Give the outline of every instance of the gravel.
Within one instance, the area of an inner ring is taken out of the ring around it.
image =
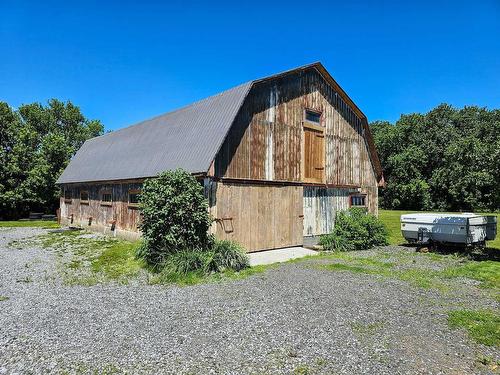
[[[500,361],[498,350],[473,343],[462,330],[450,330],[446,323],[447,313],[451,308],[481,308],[496,303],[483,295],[475,285],[466,285],[470,292],[464,296],[442,295],[438,291],[419,289],[403,281],[345,272],[334,272],[312,267],[310,262],[289,263],[245,279],[185,287],[138,284],[127,285],[104,283],[93,286],[67,286],[59,280],[55,253],[31,245],[20,250],[7,245],[11,242],[47,232],[41,229],[23,228],[4,229],[0,230],[0,296],[9,298],[0,302],[0,374],[85,373],[214,374],[318,373],[323,374],[464,374],[488,373],[488,367],[478,365],[477,357],[488,356]]]

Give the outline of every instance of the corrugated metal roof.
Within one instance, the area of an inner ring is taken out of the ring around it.
[[[104,135],[87,140],[71,160],[69,164],[56,183],[66,183],[129,179],[151,177],[170,169],[182,168],[192,173],[207,172],[209,167],[232,124],[253,82],[247,82],[224,92],[194,103],[188,106]]]
[[[365,126],[371,157],[379,179],[383,180],[382,169],[373,142],[366,117],[319,61],[243,84],[185,107],[119,130],[86,141],[70,162],[56,183],[70,183],[143,178],[152,177],[166,170],[180,168],[192,173],[206,173],[220,148],[237,114],[252,86],[257,83],[277,78],[300,70],[315,69],[333,86],[361,118]]]

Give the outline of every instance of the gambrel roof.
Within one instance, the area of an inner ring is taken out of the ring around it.
[[[57,181],[58,184],[147,178],[155,176],[166,170],[180,168],[192,173],[207,173],[251,88],[255,84],[307,69],[316,69],[335,89],[350,106],[363,122],[372,161],[379,179],[382,179],[382,171],[365,116],[325,69],[321,63],[317,62],[257,80],[251,81],[179,109],[113,132],[87,140],[75,155]]]

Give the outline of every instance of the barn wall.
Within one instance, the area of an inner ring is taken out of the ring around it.
[[[306,108],[322,112],[321,125],[325,127],[326,160],[325,183],[340,186],[374,187],[378,184],[364,136],[364,131],[361,120],[316,70],[308,70],[255,86],[250,93],[216,159],[215,172],[218,177],[282,181],[302,181],[302,145],[304,112]]]
[[[210,190],[213,195],[209,199],[211,203],[211,215],[217,219],[212,229],[218,238],[237,241],[249,251],[253,251],[302,245],[303,238],[302,195],[302,185],[287,186],[248,184],[217,182]]]
[[[129,190],[141,189],[141,182],[133,182],[129,183],[103,184],[92,184],[70,185],[63,186],[62,189],[71,190],[72,197],[71,202],[66,202],[63,195],[60,200],[61,216],[63,224],[70,224],[71,217],[73,214],[73,225],[85,228],[107,232],[111,231],[111,221],[116,220],[116,227],[118,231],[132,232],[130,233],[120,233],[125,237],[133,239],[138,237],[139,233],[137,226],[140,218],[140,212],[138,208],[129,206],[128,201],[128,194]],[[113,198],[111,205],[101,205],[100,194],[102,190],[112,190]],[[89,192],[89,204],[84,204],[80,202],[80,191],[85,190]],[[90,227],[89,224],[89,218],[92,218]],[[134,237],[133,233],[138,233]]]
[[[304,236],[315,236],[331,232],[333,229],[336,213],[341,210],[345,210],[349,208],[349,200],[350,194],[356,192],[356,189],[329,188],[317,187],[309,187],[305,186],[303,194],[304,218]]]
[[[368,198],[368,206],[367,208],[370,213],[377,214],[377,190],[352,188],[330,188],[318,186],[304,186],[303,195],[304,226],[303,236],[317,236],[323,234],[329,233],[333,230],[336,214],[340,211],[349,209],[350,205],[350,195],[355,194],[366,194]]]

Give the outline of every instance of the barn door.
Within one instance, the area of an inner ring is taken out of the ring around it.
[[[304,169],[303,178],[304,182],[310,182],[323,183],[325,174],[325,141],[324,128],[321,127],[304,124],[304,147],[303,160]]]

